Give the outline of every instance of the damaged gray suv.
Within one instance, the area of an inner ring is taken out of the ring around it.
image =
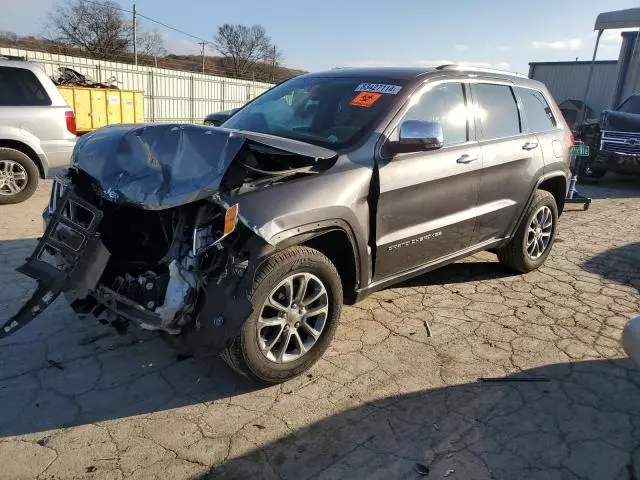
[[[1,336],[7,336],[35,318],[62,292],[80,317],[93,315],[120,328],[130,324],[160,332],[183,350],[217,352],[236,370],[263,383],[279,383],[306,370],[324,353],[336,330],[343,303],[354,303],[375,291],[482,250],[494,251],[502,263],[521,273],[537,269],[550,253],[568,185],[571,133],[544,85],[520,76],[448,65],[431,69],[342,69],[300,76],[280,84],[248,104],[218,128],[192,125],[109,126],[79,138],[69,170],[56,178],[44,216],[47,228],[35,251],[19,271],[39,281],[35,295],[2,327]]]

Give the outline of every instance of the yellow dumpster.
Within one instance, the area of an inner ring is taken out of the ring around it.
[[[77,130],[79,134],[88,132],[107,125],[125,123],[144,123],[143,96],[143,91],[92,88],[71,86],[57,86],[58,89],[75,114]]]

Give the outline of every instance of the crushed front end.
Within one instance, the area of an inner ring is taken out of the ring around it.
[[[99,184],[80,170],[72,169],[55,179],[49,204],[43,214],[47,227],[34,252],[18,271],[37,280],[38,288],[28,302],[2,328],[0,336],[7,336],[36,317],[63,292],[74,311],[80,316],[93,315],[104,323],[110,323],[119,329],[133,323],[144,329],[162,331],[174,336],[195,332],[201,343],[211,349],[221,348],[229,337],[235,334],[251,310],[243,278],[270,247],[238,222],[238,205],[228,207],[219,197],[215,196],[185,205],[161,210],[148,210],[113,202],[101,189]]]
[[[169,338],[180,338],[185,348],[205,347],[209,353],[222,349],[227,341],[236,335],[252,310],[250,293],[255,271],[274,249],[259,233],[255,225],[246,225],[239,207],[241,195],[317,173],[331,164],[336,152],[277,137],[190,125],[109,126],[80,138],[74,151],[72,167],[54,180],[49,203],[43,214],[46,229],[34,252],[18,271],[37,280],[38,288],[29,301],[0,328],[0,338],[11,334],[33,319],[63,292],[76,314],[82,316],[93,315],[103,322],[112,324],[119,329],[133,323],[145,329],[165,332]]]

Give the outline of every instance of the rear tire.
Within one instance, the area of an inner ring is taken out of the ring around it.
[[[228,343],[220,356],[234,370],[260,383],[271,384],[283,382],[300,374],[310,368],[322,355],[332,340],[339,321],[343,299],[342,285],[336,268],[327,257],[320,252],[308,247],[294,246],[274,254],[258,269],[250,295],[253,311],[244,324],[239,335]],[[312,314],[319,309],[324,311],[319,314]]]
[[[2,147],[0,150],[0,204],[14,204],[22,202],[31,197],[36,191],[39,181],[39,171],[37,166],[30,157],[18,150]]]
[[[558,217],[558,210],[555,199],[550,192],[542,190],[536,190],[533,200],[516,232],[508,244],[497,252],[498,258],[502,264],[521,273],[527,273],[540,267],[549,255],[555,239]]]
[[[594,167],[587,165],[583,162],[579,170],[578,175],[579,179],[593,179],[602,178],[606,173],[606,169]]]

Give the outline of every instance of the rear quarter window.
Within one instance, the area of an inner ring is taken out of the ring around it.
[[[27,69],[10,67],[0,67],[0,106],[44,106],[51,105],[51,100],[44,88],[34,73]]]
[[[542,93],[538,91],[526,88],[515,88],[521,100],[522,105],[527,128],[531,132],[539,132],[551,130],[557,128],[557,122],[549,105]]]

